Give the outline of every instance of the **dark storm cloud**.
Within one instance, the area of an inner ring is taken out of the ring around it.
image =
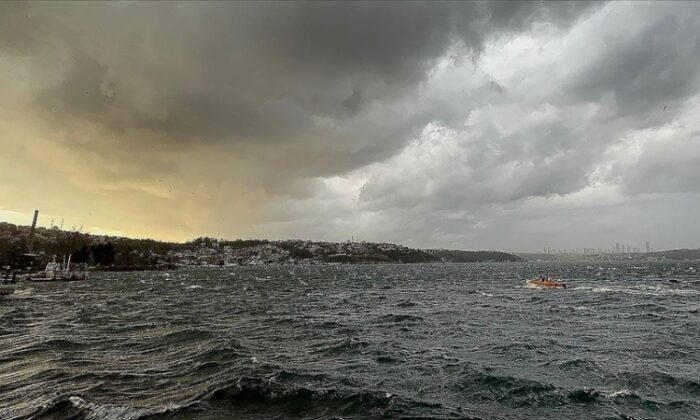
[[[296,143],[325,154],[337,153],[353,167],[389,154],[403,145],[407,135],[426,121],[402,121],[403,127],[386,126],[357,132],[356,116],[374,103],[390,101],[410,91],[423,79],[428,68],[457,39],[469,49],[479,52],[485,39],[498,33],[516,30],[542,18],[565,23],[577,17],[586,6],[567,4],[544,5],[539,2],[489,3],[291,3],[273,3],[109,3],[11,4],[2,6],[13,25],[3,27],[3,46],[29,54],[40,45],[47,65],[65,64],[60,82],[41,91],[34,102],[56,125],[67,119],[83,119],[96,123],[122,141],[140,142],[135,130],[167,142],[191,142],[195,141]],[[354,137],[368,137],[367,146],[348,152],[341,144],[354,141]],[[333,131],[319,127],[317,117],[332,119]]]
[[[35,31],[37,28],[31,14],[31,7],[29,3],[25,2],[3,2],[0,6],[0,49],[12,52],[23,51],[31,48],[35,48],[38,38]]]

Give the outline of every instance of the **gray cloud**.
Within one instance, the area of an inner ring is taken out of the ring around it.
[[[638,119],[648,119],[647,125],[658,123],[661,118],[653,118],[665,107],[673,109],[684,99],[695,94],[698,88],[698,74],[695,69],[700,63],[700,40],[698,36],[698,14],[700,6],[693,2],[678,2],[665,7],[651,4],[640,4],[629,17],[632,29],[616,28],[600,34],[599,38],[591,40],[590,48],[599,51],[591,60],[584,62],[566,91],[581,100],[600,101],[605,95],[612,96],[616,107],[617,116],[631,116]]]
[[[356,115],[376,101],[386,103],[415,88],[432,65],[457,38],[473,51],[480,50],[485,39],[502,31],[515,30],[529,22],[554,16],[570,19],[576,16],[558,4],[550,10],[537,2],[505,5],[498,3],[411,3],[399,6],[391,3],[281,3],[252,4],[211,3],[201,4],[174,3],[52,4],[11,4],[5,7],[12,11],[12,26],[5,28],[7,43],[14,51],[40,49],[49,61],[64,62],[65,72],[59,83],[44,90],[36,99],[36,106],[45,110],[58,124],[67,118],[85,118],[128,140],[130,130],[144,130],[168,141],[281,142],[301,142],[310,137],[324,137],[325,152],[332,153],[336,143],[354,140],[345,136],[336,137],[314,124],[313,118],[329,118],[339,125],[351,125]],[[403,139],[388,140],[370,131],[367,135],[379,136],[371,143],[386,142],[387,153],[401,146]],[[396,137],[394,127],[386,127],[386,137]],[[355,164],[366,163],[358,149]]]

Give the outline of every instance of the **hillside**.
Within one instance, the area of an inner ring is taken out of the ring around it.
[[[71,254],[73,263],[116,269],[124,269],[206,265],[312,264],[337,263],[422,263],[500,261],[522,261],[519,257],[506,253],[493,251],[421,250],[390,243],[352,242],[325,242],[302,240],[271,241],[267,240],[228,240],[208,238],[200,238],[184,243],[163,242],[150,239],[137,239],[109,236],[101,236],[56,229],[37,228],[34,239],[34,266],[42,266],[55,255],[60,257]],[[27,240],[30,228],[6,223],[0,223],[0,266],[22,267],[30,263],[24,255],[27,251]]]
[[[497,262],[512,262],[525,261],[521,258],[513,254],[495,251],[466,251],[456,250],[433,249],[425,251],[442,262],[464,263],[492,261]]]

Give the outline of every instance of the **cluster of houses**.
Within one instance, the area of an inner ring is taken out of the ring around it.
[[[168,252],[169,260],[173,263],[180,266],[233,265],[259,265],[272,264],[295,263],[289,259],[289,251],[283,249],[273,244],[266,244],[237,249],[230,246],[222,246],[218,243],[214,242],[211,247],[201,247],[195,250],[173,251]]]
[[[167,257],[170,263],[180,266],[242,265],[295,264],[318,264],[326,262],[328,258],[355,255],[367,255],[395,251],[405,251],[409,248],[398,245],[387,243],[347,242],[336,243],[295,240],[267,242],[251,246],[239,247],[228,245],[224,242],[214,241],[195,249],[169,251]]]

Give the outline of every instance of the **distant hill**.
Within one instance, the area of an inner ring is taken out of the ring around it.
[[[525,260],[516,255],[508,253],[495,251],[469,251],[455,250],[435,249],[425,250],[428,253],[439,260],[445,262],[464,263],[493,261],[494,262],[514,262],[523,261]]]
[[[244,240],[226,240],[202,237],[185,243],[162,242],[150,239],[135,239],[120,237],[94,235],[71,231],[64,231],[57,228],[36,228],[34,240],[34,250],[38,255],[32,258],[35,266],[42,266],[55,255],[60,259],[65,255],[72,255],[72,263],[116,269],[150,268],[189,265],[248,264],[293,264],[354,263],[440,263],[444,262],[465,263],[488,261],[500,262],[507,261],[523,261],[520,257],[508,253],[492,251],[468,251],[435,249],[421,250],[390,243],[352,242],[320,242],[304,240],[294,240],[272,241],[260,239]],[[29,227],[0,222],[0,266],[24,267],[27,263],[25,256]]]
[[[662,251],[645,254],[651,256],[662,257],[668,260],[700,260],[700,249],[677,249],[673,250]]]

